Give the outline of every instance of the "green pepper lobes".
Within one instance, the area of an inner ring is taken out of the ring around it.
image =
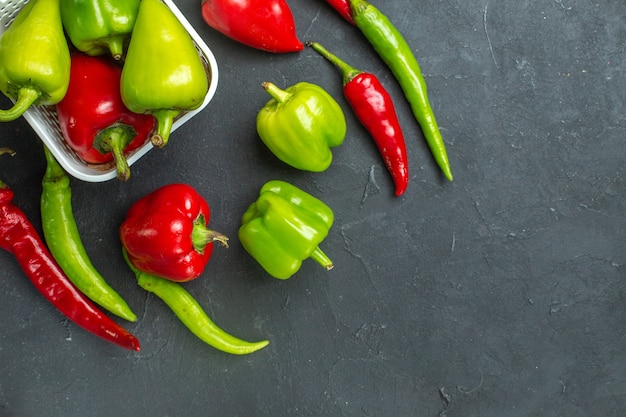
[[[139,7],[140,0],[61,0],[61,17],[63,25],[72,44],[80,51],[92,56],[108,53],[116,60],[121,60],[125,45],[129,39],[135,23]]]
[[[122,99],[127,108],[136,113],[151,113],[157,118],[157,132],[151,139],[154,146],[160,148],[167,144],[174,119],[183,111],[194,110],[202,104],[208,91],[208,79],[203,63],[190,35],[169,7],[160,0],[141,0],[137,17],[128,48],[122,72],[120,88]]]
[[[320,172],[326,170],[332,162],[332,155],[331,148],[341,145],[345,138],[347,129],[345,116],[341,107],[326,91],[317,85],[306,82],[301,82],[282,90],[270,82],[265,82],[262,87],[273,97],[260,111],[257,116],[257,132],[264,143],[277,158],[297,169],[315,172]]]
[[[11,121],[17,119],[33,104],[50,105],[58,103],[65,95],[69,84],[70,64],[70,53],[62,26],[59,8],[59,0],[32,0],[22,8],[13,22],[0,39],[0,90],[8,97],[16,101],[12,108],[0,111],[0,121]]]
[[[272,276],[279,279],[288,279],[299,270],[304,260],[311,258],[328,270],[333,268],[333,263],[318,245],[326,238],[334,220],[334,215],[331,209],[322,201],[291,184],[280,180],[273,180],[266,183],[260,190],[258,199],[250,205],[242,217],[242,224],[238,232],[239,240],[246,251]]]

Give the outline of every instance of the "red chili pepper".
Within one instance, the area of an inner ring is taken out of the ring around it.
[[[100,164],[116,160],[118,178],[123,181],[129,179],[130,171],[125,155],[147,142],[156,122],[154,115],[133,113],[121,102],[120,83],[122,68],[108,56],[91,56],[81,53],[73,53],[71,60],[71,67],[69,88],[63,100],[56,105],[60,127],[67,144],[84,160],[89,163]]]
[[[307,42],[307,44],[336,66],[342,72],[343,80],[343,91],[346,98],[359,120],[371,134],[383,158],[384,162],[394,181],[396,197],[405,193],[409,181],[407,152],[404,138],[391,96],[384,87],[377,77],[373,74],[356,69],[341,60],[316,42]]]
[[[333,7],[345,20],[352,24],[355,24],[351,14],[350,6],[347,0],[327,0],[327,3]]]
[[[207,201],[192,187],[185,184],[170,184],[155,190],[137,201],[129,210],[120,228],[120,238],[132,265],[142,272],[179,282],[189,281],[198,277],[204,270],[211,256],[213,248],[212,243],[216,241],[226,246],[228,238],[220,233],[207,229],[210,217],[210,211]]]
[[[24,213],[12,202],[15,193],[0,180],[0,247],[13,255],[22,269],[41,294],[47,299],[62,313],[80,327],[104,339],[129,350],[140,351],[140,345],[136,337],[123,328],[102,312],[75,287],[63,272],[48,250],[35,228]],[[10,152],[6,149],[0,149],[0,154]]]
[[[234,40],[251,47],[269,52],[278,53],[296,52],[301,50],[305,47],[297,37],[294,18],[291,10],[285,0],[258,0],[254,1],[228,0],[203,0],[201,6],[202,16],[207,24],[224,35]]]

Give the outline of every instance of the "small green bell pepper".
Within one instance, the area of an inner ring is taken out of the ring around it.
[[[291,184],[280,180],[270,180],[260,190],[258,199],[250,205],[242,217],[242,224],[238,232],[239,240],[246,251],[274,278],[287,279],[294,275],[300,268],[304,260],[311,258],[328,270],[333,269],[333,261],[319,248],[319,244],[326,238],[334,220],[334,215],[331,209],[322,201]]]
[[[297,169],[314,172],[320,172],[326,170],[332,162],[332,155],[331,148],[341,145],[345,139],[347,127],[344,112],[340,106],[322,87],[306,82],[301,82],[283,90],[270,82],[264,82],[262,87],[273,97],[260,111],[257,116],[257,132],[264,143],[277,158]]]
[[[182,112],[196,109],[201,106],[208,92],[209,86],[208,76],[201,58],[190,34],[171,9],[160,0],[141,0],[137,17],[123,66],[120,89],[123,102],[134,113],[152,113],[157,119],[157,132],[151,138],[152,144],[160,149],[167,144],[175,118]]]
[[[0,91],[8,97],[15,100],[15,104],[9,109],[0,111],[0,121],[11,121],[17,119],[33,104],[50,105],[56,104],[64,97],[69,85],[70,65],[70,54],[60,18],[59,0],[31,0],[20,11],[15,19],[0,39]]]
[[[140,0],[61,0],[61,17],[63,25],[72,44],[79,50],[91,56],[109,54],[118,61],[122,58],[125,46],[129,40],[135,23],[139,7]]]

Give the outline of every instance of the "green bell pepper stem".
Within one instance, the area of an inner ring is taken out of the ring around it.
[[[327,270],[331,270],[334,266],[334,265],[331,259],[318,247],[316,247],[312,253],[310,257]]]
[[[41,96],[41,92],[31,87],[21,87],[18,91],[18,98],[14,105],[10,109],[4,110],[0,110],[0,121],[6,122],[15,120],[24,114],[39,98]]]
[[[219,350],[230,354],[241,355],[249,354],[261,349],[269,344],[268,339],[257,342],[248,342],[226,333],[211,320],[201,306],[183,286],[178,283],[140,271],[132,265],[124,248],[123,255],[128,265],[135,275],[139,285],[145,290],[154,294],[164,302],[190,331],[202,341]]]
[[[151,141],[153,145],[157,148],[161,148],[165,146],[168,142],[174,120],[180,113],[180,110],[165,109],[153,111],[153,113],[157,120],[157,124],[158,128],[156,134],[152,136]]]
[[[262,82],[262,86],[272,98],[281,103],[288,101],[288,100],[294,95],[290,93],[277,87],[274,83],[268,82]]]

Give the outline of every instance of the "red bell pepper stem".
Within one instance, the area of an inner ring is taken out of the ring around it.
[[[341,71],[343,78],[343,89],[344,95],[354,111],[357,117],[371,135],[375,142],[386,166],[393,179],[395,187],[395,196],[401,196],[407,188],[409,179],[408,166],[408,159],[404,137],[391,96],[374,74],[359,70],[351,66],[334,55],[317,42],[307,42],[308,45],[333,64]]]
[[[54,259],[35,228],[24,213],[12,202],[14,193],[7,185],[0,181],[0,247],[13,255],[22,269],[39,292],[62,313],[77,325],[94,334],[117,345],[130,350],[139,351],[140,345],[136,337],[123,328],[102,312],[74,286],[61,269]],[[13,152],[5,148],[1,148],[0,154]]]
[[[345,20],[354,25],[355,23],[352,17],[351,13],[350,6],[347,0],[327,0],[327,3],[335,9]]]

